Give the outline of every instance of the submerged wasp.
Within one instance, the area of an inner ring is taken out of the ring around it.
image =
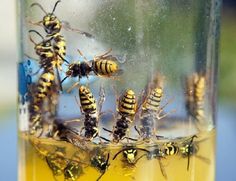
[[[196,73],[186,78],[186,83],[185,87],[186,91],[186,108],[188,115],[192,117],[198,121],[198,122],[202,122],[205,118],[204,104],[205,94],[206,79],[204,75],[200,73]]]
[[[109,130],[105,128],[103,128],[104,130],[109,132],[112,133],[113,137],[113,140],[111,140],[115,143],[118,143],[119,141],[125,139],[123,138],[132,139],[126,136],[128,131],[130,131],[128,129],[130,125],[133,121],[137,108],[137,104],[134,91],[130,89],[127,89],[117,100],[118,105],[117,109],[117,113],[118,115],[114,117],[117,117],[116,125],[114,127],[112,131]]]
[[[179,149],[180,152],[182,157],[185,158],[187,157],[188,161],[187,159],[187,170],[189,170],[190,162],[190,157],[193,156],[205,162],[206,163],[210,164],[210,160],[209,159],[199,155],[197,155],[197,153],[199,150],[199,148],[198,143],[202,141],[203,141],[205,140],[198,141],[194,141],[194,138],[198,138],[196,137],[198,136],[194,135],[192,136],[188,139],[182,142]]]
[[[80,54],[84,59],[84,61],[75,63],[72,63],[68,65],[68,69],[66,72],[66,77],[60,82],[63,83],[67,78],[72,77],[72,78],[76,77],[80,80],[82,77],[86,77],[88,78],[91,73],[93,73],[97,76],[101,77],[105,77],[109,78],[112,77],[119,75],[122,71],[119,67],[117,58],[108,54],[113,50],[111,49],[109,50],[105,53],[101,55],[98,55],[93,58],[93,60],[87,60],[87,59],[78,48],[79,55]],[[78,82],[73,85],[72,88],[78,85],[79,83],[79,81]]]
[[[56,179],[57,181],[56,177],[62,175],[64,175],[65,180],[70,181],[74,181],[78,180],[79,176],[83,173],[83,169],[80,162],[76,160],[72,157],[71,159],[67,158],[66,159],[65,150],[59,149],[54,152],[56,153],[51,153],[46,156],[46,161],[50,169],[52,170],[55,181]]]
[[[135,165],[140,159],[146,155],[146,153],[150,153],[149,152],[149,151],[143,148],[139,148],[134,146],[135,145],[125,145],[123,148],[114,155],[113,160],[115,160],[118,155],[122,153],[124,158],[125,158],[125,162],[131,165]],[[138,150],[146,152],[145,154],[144,154],[137,158],[138,152]]]
[[[100,172],[101,172],[101,174],[98,178],[97,181],[101,179],[102,175],[103,176],[110,165],[109,161],[110,157],[110,155],[108,152],[106,156],[104,152],[102,152],[100,148],[96,148],[92,151],[92,153],[93,151],[92,156],[90,160],[91,166],[95,168]]]

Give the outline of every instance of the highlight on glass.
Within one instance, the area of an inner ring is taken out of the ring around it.
[[[18,102],[19,154],[18,179],[22,181],[39,181],[43,180],[70,181],[104,181],[108,180],[139,181],[193,180],[200,181],[215,181],[215,119],[218,49],[220,0],[179,0],[175,1],[155,0],[95,0],[91,1],[83,0],[20,0],[18,4],[19,14],[20,54],[18,66]]]

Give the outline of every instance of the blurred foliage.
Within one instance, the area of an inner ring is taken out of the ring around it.
[[[235,19],[236,17],[236,13],[235,9],[229,10],[231,9],[224,9],[222,18],[221,39],[221,57],[220,64],[219,91],[219,96],[221,101],[225,101],[229,102],[234,103],[236,102],[236,84],[235,80],[236,74],[236,23]]]

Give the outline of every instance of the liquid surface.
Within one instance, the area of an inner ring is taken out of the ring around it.
[[[140,159],[134,164],[129,164],[123,154],[123,153],[117,155],[117,157],[113,160],[115,154],[117,154],[123,147],[116,145],[112,145],[104,147],[99,147],[99,145],[89,145],[88,143],[81,148],[76,147],[69,143],[61,141],[57,141],[48,138],[46,139],[30,137],[25,133],[20,133],[20,151],[19,180],[35,181],[36,180],[56,180],[61,181],[74,179],[65,179],[63,172],[57,175],[53,174],[52,169],[50,169],[48,162],[53,159],[52,155],[57,155],[62,168],[66,167],[60,159],[62,158],[79,163],[80,167],[76,180],[87,181],[94,181],[98,179],[102,172],[101,172],[91,164],[91,159],[102,153],[104,158],[106,161],[108,153],[110,154],[109,163],[110,164],[106,171],[100,180],[103,181],[115,180],[130,181],[134,180],[139,181],[214,181],[215,149],[215,130],[211,131],[202,133],[197,135],[197,138],[193,138],[193,144],[198,148],[196,153],[190,156],[189,163],[189,169],[187,169],[188,161],[188,157],[181,154],[181,145],[185,142],[189,142],[191,137],[184,138],[171,140],[162,140],[157,142],[157,144],[164,149],[164,145],[168,142],[175,142],[179,149],[178,153],[175,155],[159,157],[159,159],[148,159],[147,152],[138,149],[136,159]],[[144,148],[150,151],[154,149],[156,145],[149,146],[142,143],[137,145],[138,148]],[[57,153],[63,153],[63,156]]]

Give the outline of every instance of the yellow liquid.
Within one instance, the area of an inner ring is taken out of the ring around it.
[[[113,159],[114,155],[123,148],[116,146],[108,146],[105,151],[105,159],[108,152],[110,153],[110,159],[109,161],[110,165],[105,173],[100,180],[105,181],[148,181],[214,181],[215,175],[215,130],[199,134],[197,138],[194,139],[194,143],[199,147],[198,152],[190,157],[189,171],[187,168],[188,157],[183,158],[180,152],[173,156],[166,156],[160,159],[167,177],[166,179],[161,172],[159,161],[158,159],[149,160],[145,157],[141,158],[134,166],[127,163],[122,153],[118,155],[114,161]],[[55,147],[62,147],[66,148],[66,158],[72,158],[73,153],[78,152],[81,158],[81,164],[83,171],[77,180],[82,181],[96,181],[101,174],[96,168],[92,167],[89,161],[93,155],[92,155],[90,150],[81,150],[69,143],[47,139],[30,138],[24,133],[20,133],[20,143],[19,180],[22,181],[52,181],[56,180],[60,181],[64,181],[64,175],[54,176],[45,159],[45,155],[52,153],[55,153]],[[137,158],[146,153],[138,149]],[[144,144],[137,147],[145,148]],[[37,152],[34,145],[37,145]]]

